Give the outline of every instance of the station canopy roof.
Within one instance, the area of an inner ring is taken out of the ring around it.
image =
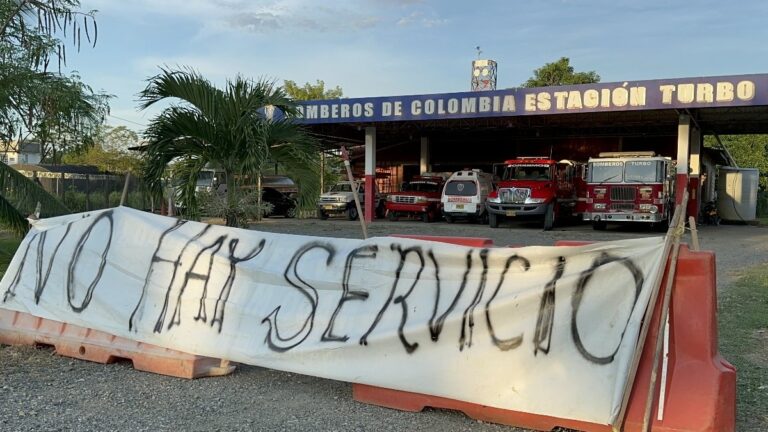
[[[376,127],[377,135],[385,140],[438,132],[467,133],[482,131],[502,134],[506,137],[530,138],[544,136],[552,138],[580,136],[665,136],[676,135],[680,113],[691,114],[692,122],[708,135],[768,133],[768,74],[742,75],[649,80],[534,88],[515,88],[490,91],[302,101],[299,107],[302,116],[298,121],[304,124],[327,146],[362,144],[364,127]]]

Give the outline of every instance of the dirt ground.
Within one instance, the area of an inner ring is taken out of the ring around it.
[[[393,431],[416,430],[467,431],[508,431],[517,429],[471,420],[460,413],[431,409],[421,413],[408,413],[353,402],[350,384],[241,365],[234,374],[226,377],[195,380],[182,380],[135,371],[126,363],[103,365],[55,356],[50,349],[0,346],[0,430],[99,430],[278,430]],[[397,233],[481,237],[491,238],[497,245],[551,245],[557,240],[610,240],[657,235],[653,231],[610,226],[607,231],[595,232],[587,225],[560,226],[549,232],[542,231],[538,224],[513,223],[496,229],[468,223],[437,223],[377,221],[369,227],[370,236],[384,236]],[[718,227],[699,227],[701,247],[716,252],[719,290],[723,290],[746,269],[758,265],[768,265],[768,228],[742,225],[722,225]],[[336,219],[324,221],[274,218],[265,220],[252,228],[264,231],[351,238],[360,236],[359,222]],[[755,338],[764,342],[762,333]]]

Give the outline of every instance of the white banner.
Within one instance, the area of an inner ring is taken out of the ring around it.
[[[373,238],[366,241],[267,233],[182,221],[124,208],[39,220],[24,240],[0,284],[0,306],[186,352],[316,376],[445,397],[499,408],[609,425],[617,414],[624,384],[655,275],[660,270],[663,241],[660,237],[599,243],[578,247],[475,248],[398,238]]]

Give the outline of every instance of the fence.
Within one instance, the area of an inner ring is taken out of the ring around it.
[[[33,179],[48,192],[56,196],[73,212],[79,212],[114,207],[119,205],[121,198],[125,181],[125,175],[87,174],[19,170],[22,174]],[[151,210],[158,205],[154,205],[139,178],[131,177],[125,205],[131,207],[143,210]]]

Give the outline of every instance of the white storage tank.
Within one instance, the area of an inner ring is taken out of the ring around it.
[[[759,181],[759,170],[755,168],[741,168],[726,166],[718,166],[717,189],[717,205],[719,216],[722,220],[748,222],[756,220],[757,197]]]

